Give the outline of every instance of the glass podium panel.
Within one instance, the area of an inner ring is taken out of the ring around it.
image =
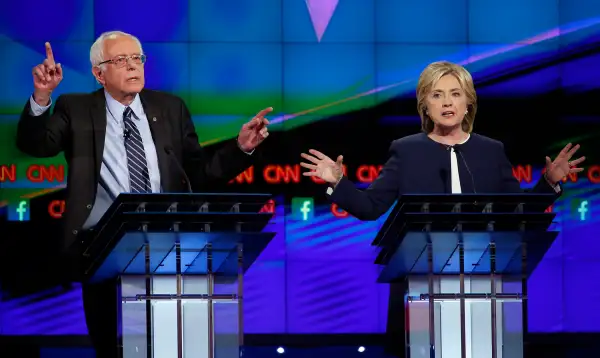
[[[492,294],[490,276],[464,276],[464,295],[460,293],[461,277],[453,275],[449,276],[438,275],[431,278],[433,293],[429,289],[430,281],[428,276],[409,277],[408,293],[405,300],[407,309],[406,330],[407,349],[411,358],[523,358],[523,296],[520,282],[510,277],[494,276],[496,292]]]
[[[242,244],[234,244],[216,248],[208,242],[205,246],[185,249],[184,245],[143,247],[132,261],[138,268],[136,274],[125,274],[120,277],[119,290],[120,294],[119,329],[123,358],[175,357],[218,358],[239,357],[243,342],[242,309],[243,273]],[[140,261],[144,262],[149,274],[141,275],[139,271]]]

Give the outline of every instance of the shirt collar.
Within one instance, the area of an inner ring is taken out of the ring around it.
[[[118,122],[121,122],[123,118],[123,114],[126,108],[127,107],[116,100],[106,91],[105,92],[106,103],[110,112]],[[135,98],[129,106],[133,112],[133,119],[139,119],[144,112],[143,109],[139,94],[136,94]]]

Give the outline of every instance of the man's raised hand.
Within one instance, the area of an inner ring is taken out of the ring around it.
[[[40,64],[34,67],[32,71],[34,86],[34,99],[39,105],[44,106],[48,104],[52,91],[56,88],[63,78],[63,71],[60,63],[56,65],[50,43],[46,42],[45,44],[46,52],[46,59]]]

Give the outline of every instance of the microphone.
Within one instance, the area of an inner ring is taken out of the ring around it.
[[[475,185],[474,177],[465,159],[461,149],[460,145],[452,145],[454,146],[449,146],[448,150],[453,149],[460,156],[465,167],[471,179],[474,194],[478,194],[477,193]]]
[[[129,139],[130,134],[130,130],[127,128],[125,128],[123,132],[123,137],[127,139],[128,137]]]
[[[193,193],[190,182],[189,178],[186,173],[182,166],[180,164],[173,152],[173,148],[170,146],[165,146],[164,149],[167,154],[171,157],[172,157],[174,162],[175,162],[177,167],[183,176],[186,182],[187,186],[188,193]]]

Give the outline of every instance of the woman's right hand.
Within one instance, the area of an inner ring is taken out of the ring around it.
[[[316,150],[310,148],[309,153],[313,155],[302,153],[301,157],[311,162],[313,164],[301,162],[300,165],[305,168],[306,168],[311,170],[302,174],[305,176],[315,176],[331,184],[337,184],[343,176],[343,156],[339,155],[335,163],[331,158]]]

